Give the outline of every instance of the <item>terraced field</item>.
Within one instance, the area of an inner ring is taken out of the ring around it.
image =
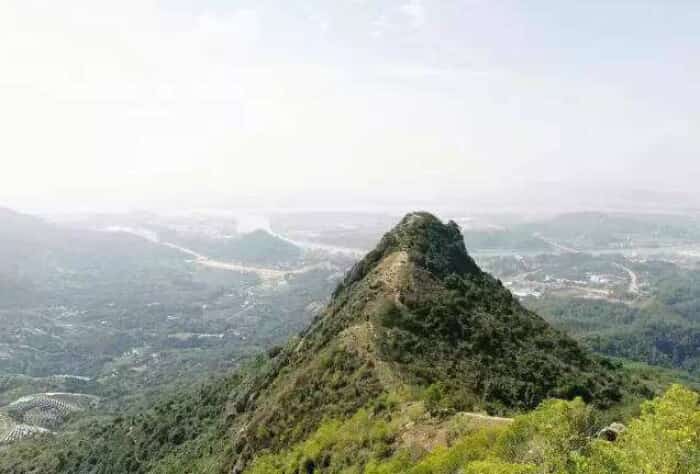
[[[10,432],[11,432],[15,425],[15,423],[4,413],[0,412],[0,443],[2,443]]]
[[[83,394],[61,393],[43,393],[25,396],[0,409],[0,443],[8,443],[41,433],[47,433],[60,428],[67,418],[73,413],[86,410],[95,407],[99,401],[98,397]]]
[[[5,443],[10,443],[14,442],[36,435],[36,434],[47,433],[50,431],[40,427],[23,424],[16,424],[11,427],[5,434],[0,437],[0,444]]]

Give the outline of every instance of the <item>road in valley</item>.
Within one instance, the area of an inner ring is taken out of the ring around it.
[[[305,273],[317,269],[333,269],[333,265],[327,261],[290,270],[273,269],[221,261],[212,259],[190,249],[173,243],[165,242],[159,242],[163,245],[176,250],[193,257],[193,262],[199,265],[214,268],[245,273],[253,273],[265,280],[271,280],[282,279],[287,276]]]
[[[212,259],[191,249],[178,245],[174,243],[161,241],[155,233],[150,232],[128,227],[113,226],[103,229],[108,232],[119,232],[126,233],[140,237],[149,241],[178,251],[192,257],[192,262],[202,266],[244,273],[254,273],[264,280],[278,280],[283,279],[287,276],[301,274],[318,269],[333,270],[337,268],[329,262],[323,262],[294,269],[286,270],[268,268],[223,261]],[[314,248],[329,250],[331,246],[324,246],[320,244]],[[334,250],[341,251],[347,251],[355,249],[334,248]],[[309,245],[299,245],[305,248],[311,248]],[[286,239],[284,239],[298,245],[299,243]]]
[[[615,265],[619,268],[628,273],[630,280],[628,291],[634,294],[639,294],[639,289],[638,276],[634,271],[627,267],[621,264],[617,263]]]
[[[559,250],[565,253],[580,253],[582,252],[571,247],[566,246],[557,242],[547,238],[538,233],[534,233],[532,236],[543,241],[554,248]]]

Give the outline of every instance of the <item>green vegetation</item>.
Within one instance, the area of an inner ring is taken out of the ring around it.
[[[551,296],[540,299],[529,298],[524,301],[527,306],[541,315],[551,323],[578,338],[595,351],[611,356],[624,358],[664,367],[681,369],[700,376],[700,271],[684,270],[670,263],[651,261],[633,266],[649,283],[651,295],[633,304],[626,304],[607,301]]]
[[[541,314],[554,325],[577,337],[592,349],[605,355],[623,358],[671,368],[680,368],[696,374],[700,373],[700,324],[693,322],[683,321],[668,307],[659,302],[651,303],[641,307],[633,307],[619,303],[552,297],[539,300],[529,299],[526,303],[531,309]]]
[[[625,257],[619,254],[564,253],[523,257],[501,257],[484,259],[485,266],[505,281],[513,290],[525,295],[522,300],[525,306],[543,317],[555,327],[564,331],[598,353],[663,367],[683,370],[700,376],[700,271],[688,261],[684,266],[666,261]]]
[[[391,452],[391,445],[397,431],[397,426],[382,418],[376,418],[368,410],[362,409],[348,420],[341,422],[335,420],[325,422],[305,441],[296,445],[291,449],[279,455],[263,455],[256,460],[249,470],[251,474],[262,474],[308,472],[316,469],[331,472],[339,472],[341,469],[364,464],[376,453]]]
[[[494,426],[471,426],[462,434],[429,452],[424,452],[402,448],[400,443],[401,425],[406,421],[397,410],[373,416],[364,408],[345,421],[332,420],[325,422],[306,440],[278,453],[259,455],[248,471],[252,474],[295,473],[310,472],[384,474],[403,472],[407,474],[510,473],[555,474],[638,474],[642,473],[689,474],[700,471],[700,407],[696,393],[675,384],[662,396],[642,405],[640,415],[629,420],[629,424],[616,441],[612,442],[596,439],[596,432],[600,427],[595,411],[580,399],[544,401],[535,411],[516,417],[513,423]]]
[[[532,408],[547,397],[581,397],[607,407],[621,399],[621,381],[612,371],[586,353],[572,340],[553,330],[543,321],[531,313],[524,311],[506,290],[490,277],[484,275],[463,279],[451,277],[447,283],[450,289],[437,291],[428,299],[409,293],[401,296],[404,304],[400,317],[394,316],[390,323],[384,316],[385,330],[379,346],[384,357],[399,363],[418,385],[428,385],[440,381],[446,398],[450,398],[456,410],[472,409],[476,406],[501,413],[504,408]],[[517,357],[518,364],[509,363],[512,357]],[[468,393],[478,395],[477,399],[469,398]]]
[[[180,389],[176,394],[164,396],[150,407],[142,410],[132,410],[123,416],[105,417],[94,416],[84,418],[72,426],[73,430],[58,437],[46,436],[0,449],[0,472],[23,474],[78,473],[89,472],[110,473],[181,472],[184,466],[223,463],[223,457],[231,451],[225,440],[227,429],[227,403],[250,372],[264,371],[264,360],[260,359],[235,375],[218,379],[193,389]],[[186,472],[208,472],[194,468]]]
[[[606,443],[600,440],[592,444],[589,455],[577,460],[578,472],[604,472],[625,474],[648,473],[659,473],[663,474],[700,472],[700,407],[698,403],[698,394],[675,385],[664,396],[642,406],[642,413],[639,418],[632,420],[628,428],[616,443]]]
[[[453,221],[445,225],[429,213],[412,213],[403,218],[401,222],[390,232],[384,235],[377,246],[352,268],[333,295],[338,295],[345,289],[360,281],[384,258],[398,251],[406,251],[414,262],[439,277],[445,277],[454,273],[458,275],[475,274],[481,274],[481,270],[467,253],[463,237],[459,228]]]

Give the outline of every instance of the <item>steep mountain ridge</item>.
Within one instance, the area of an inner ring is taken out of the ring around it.
[[[454,222],[444,224],[429,213],[411,213],[382,238],[377,248],[355,265],[335,291],[331,303],[309,328],[275,357],[270,368],[237,397],[233,410],[238,414],[234,423],[232,472],[244,472],[250,461],[262,452],[275,452],[304,439],[326,418],[344,418],[392,394],[415,394],[433,390],[434,410],[442,412],[473,411],[506,412],[534,407],[547,397],[572,398],[578,396],[605,407],[621,399],[620,380],[611,367],[587,354],[570,338],[550,328],[540,317],[524,309],[501,283],[480,270],[468,254],[459,228]],[[416,395],[405,395],[406,401]]]

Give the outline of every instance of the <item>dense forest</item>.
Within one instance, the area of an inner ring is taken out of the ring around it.
[[[433,387],[411,397],[405,393],[391,393],[374,400],[347,417],[326,419],[302,441],[277,452],[261,452],[248,471],[255,474],[302,473],[306,472],[388,474],[403,472],[415,474],[519,474],[575,474],[692,474],[700,470],[700,406],[697,392],[675,385],[653,400],[612,413],[589,406],[579,398],[568,401],[552,399],[542,402],[535,410],[510,418],[490,418],[436,410],[442,397]],[[236,417],[235,402],[256,373],[269,371],[270,359],[260,358],[245,370],[235,375],[165,396],[151,408],[114,418],[97,418],[84,422],[84,432],[35,439],[0,450],[0,468],[8,474],[95,473],[223,473],[233,452],[229,427]],[[615,441],[598,435],[613,419],[624,424]],[[411,431],[417,425],[425,437],[441,440],[442,445],[434,445]]]
[[[648,278],[651,295],[639,304],[629,304],[599,300],[551,296],[540,299],[527,297],[525,304],[556,326],[577,337],[594,350],[604,354],[671,368],[683,369],[696,376],[700,376],[700,271],[681,269],[671,263],[652,261],[636,267]]]

